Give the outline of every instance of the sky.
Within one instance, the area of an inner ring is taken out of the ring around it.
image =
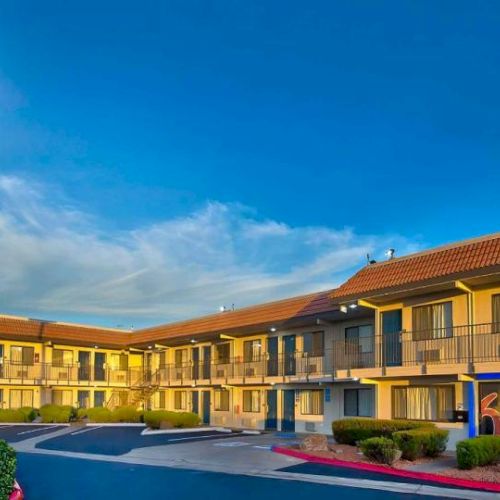
[[[0,311],[9,314],[134,328],[215,312],[221,304],[236,307],[334,287],[366,263],[367,252],[380,261],[390,246],[399,255],[499,230],[500,142],[500,3],[493,1],[253,1],[228,0],[140,2],[6,1],[0,7]]]

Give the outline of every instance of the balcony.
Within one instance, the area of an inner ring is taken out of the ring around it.
[[[436,374],[471,373],[499,369],[491,364],[500,362],[500,324],[486,323],[413,331],[405,331],[352,340],[342,340],[334,343],[334,364],[336,377],[362,376]]]
[[[98,385],[121,386],[126,387],[130,384],[129,375],[129,371],[90,365],[84,366],[76,364],[64,364],[38,363],[26,364],[7,361],[0,362],[0,384],[48,385]]]

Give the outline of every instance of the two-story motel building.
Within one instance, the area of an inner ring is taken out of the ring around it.
[[[3,408],[37,407],[50,402],[84,407],[129,404],[155,409],[198,412],[204,423],[220,426],[289,431],[331,433],[331,421],[350,416],[428,420],[450,430],[450,447],[456,440],[482,433],[500,433],[500,233],[366,266],[336,289],[140,330],[134,332],[7,316],[0,316],[0,400]]]

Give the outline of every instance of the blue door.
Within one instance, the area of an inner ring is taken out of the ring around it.
[[[199,348],[197,347],[192,349],[192,376],[193,380],[197,380],[199,377]]]
[[[296,371],[295,349],[296,341],[295,343],[296,338],[295,335],[289,335],[283,337],[284,349],[284,375],[295,375]]]
[[[295,432],[295,390],[291,389],[283,390],[283,417],[281,423],[281,430],[287,432]]]
[[[383,356],[384,366],[400,366],[402,363],[401,338],[402,322],[402,313],[401,308],[397,310],[382,312],[382,324],[383,346]]]
[[[277,430],[277,390],[267,390],[267,409],[265,425],[265,430]]]
[[[199,392],[197,391],[193,391],[192,394],[192,412],[196,414],[200,413],[199,412]]]
[[[203,379],[210,379],[211,355],[211,347],[206,345],[203,349]]]
[[[272,337],[267,339],[267,350],[268,354],[267,369],[267,376],[279,376],[278,367],[278,337]]]
[[[203,413],[202,418],[203,424],[207,424],[206,425],[210,424],[210,391],[203,391],[202,394]]]

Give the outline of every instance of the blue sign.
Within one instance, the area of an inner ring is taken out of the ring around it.
[[[325,402],[330,402],[331,400],[331,390],[330,388],[326,388],[324,391],[324,396]]]

